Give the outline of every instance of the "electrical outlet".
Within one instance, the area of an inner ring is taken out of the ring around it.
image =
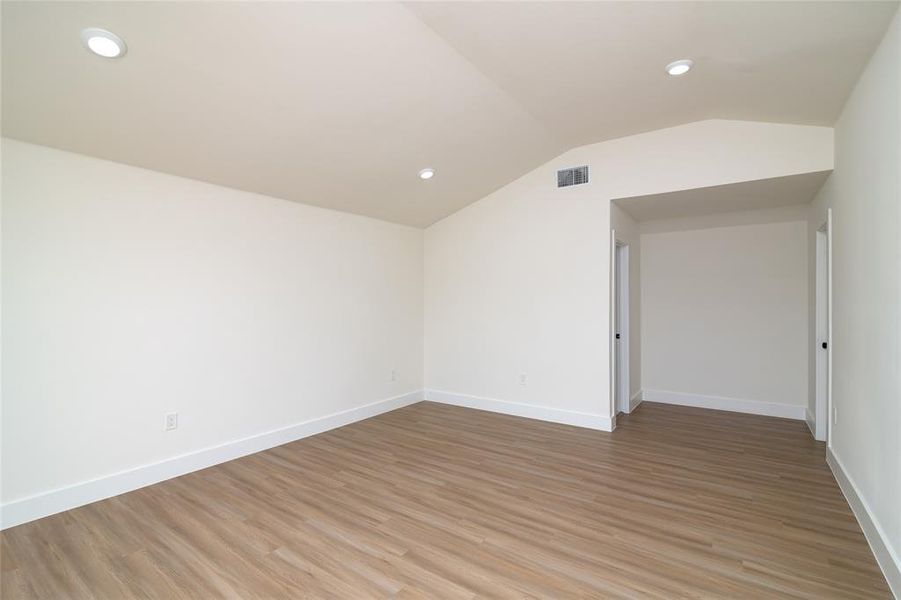
[[[165,423],[165,429],[168,431],[177,429],[178,425],[178,413],[173,412],[166,414]]]
[[[527,376],[524,372],[519,375],[519,384],[522,385],[526,385],[527,383]]]
[[[396,370],[391,369],[391,381],[397,381],[397,374]]]

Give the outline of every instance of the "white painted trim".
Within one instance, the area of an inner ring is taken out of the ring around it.
[[[282,428],[243,438],[94,479],[10,502],[0,507],[0,528],[3,529],[131,491],[169,479],[359,421],[421,401],[424,395],[421,389],[403,395],[367,404]]]
[[[752,400],[713,396],[658,390],[642,390],[642,397],[644,401],[696,407],[794,419],[805,420],[806,412],[806,406],[800,405],[792,405]]]
[[[814,438],[817,439],[816,434],[816,420],[814,414],[810,410],[808,406],[806,409],[806,416],[805,421],[807,425],[809,430]]]
[[[832,297],[831,238],[831,209],[827,209],[827,220],[816,230],[815,249],[815,344],[813,349],[815,370],[815,439],[828,442],[828,438],[831,432],[832,413],[831,404],[832,359],[831,310]],[[821,347],[822,342],[829,342],[824,353]]]
[[[832,447],[832,426],[835,420],[833,404],[833,217],[832,208],[827,208],[826,215],[827,272],[826,276],[827,288],[827,338],[828,342],[827,355],[827,423],[826,440],[828,449]]]
[[[814,331],[813,360],[815,369],[814,378],[815,422],[814,435],[816,439],[825,441],[827,424],[827,385],[826,381],[828,364],[827,354],[820,345],[827,340],[827,320],[826,303],[827,299],[826,264],[826,224],[815,231],[815,247],[814,294],[815,298],[814,309]]]
[[[895,598],[901,598],[901,561],[897,552],[891,546],[887,535],[874,515],[865,499],[837,456],[833,452],[832,448],[827,447],[826,459],[838,483],[862,530]]]
[[[615,420],[599,414],[586,413],[488,398],[430,389],[425,389],[425,399],[429,401],[528,418],[582,427],[609,432],[615,428]]]
[[[643,401],[643,394],[642,390],[640,390],[630,397],[630,412],[634,411]]]
[[[619,409],[616,404],[616,383],[617,379],[616,374],[618,366],[614,330],[616,319],[615,309],[617,289],[616,272],[616,230],[611,228],[610,235],[609,275],[610,281],[609,288],[609,311],[607,324],[609,357],[608,364],[609,369],[608,374],[609,395],[608,402],[608,414],[615,418]]]

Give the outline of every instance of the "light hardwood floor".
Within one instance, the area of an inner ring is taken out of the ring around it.
[[[887,598],[891,596],[864,538],[824,461],[824,446],[812,440],[803,422],[649,403],[621,421],[614,434],[422,402],[388,414],[2,532],[2,598],[371,598]]]

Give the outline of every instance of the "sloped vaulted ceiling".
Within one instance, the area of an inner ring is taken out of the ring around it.
[[[432,224],[573,146],[708,118],[721,118],[831,125],[898,5],[881,2],[579,3],[557,2],[499,3],[80,2],[3,2],[2,7],[2,129],[5,136],[241,189],[416,226]],[[130,49],[123,59],[103,60],[83,49],[78,32],[90,26],[110,29],[124,38]],[[663,65],[684,56],[695,59],[697,67],[683,78],[667,77]],[[437,175],[426,183],[416,177],[422,167],[435,167]]]

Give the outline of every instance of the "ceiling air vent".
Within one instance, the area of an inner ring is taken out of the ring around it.
[[[563,169],[557,171],[557,187],[560,188],[589,183],[589,168],[586,164],[585,166]]]

